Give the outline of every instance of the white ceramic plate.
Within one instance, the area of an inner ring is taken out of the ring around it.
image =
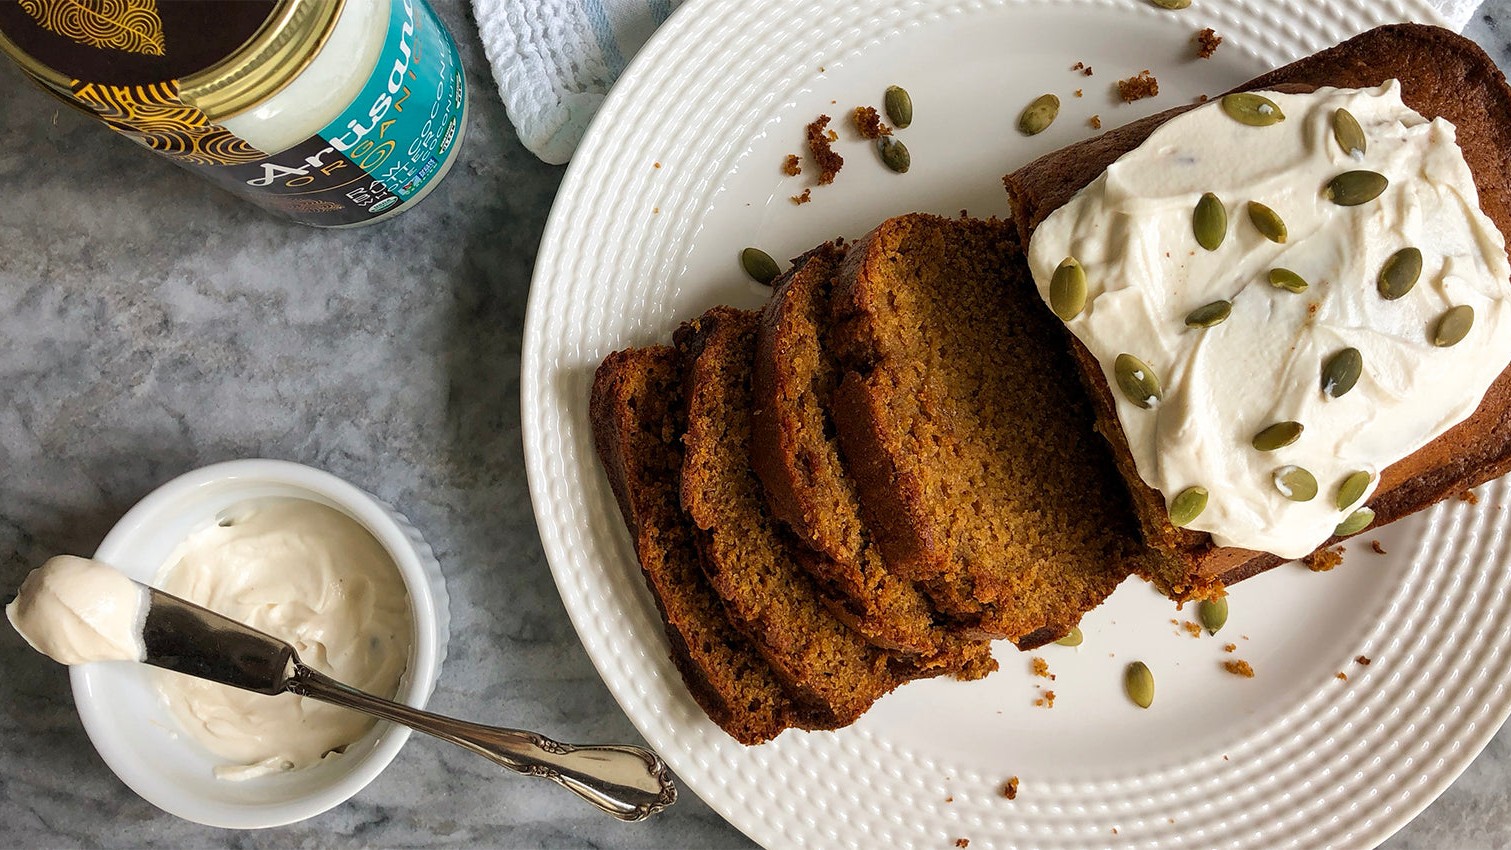
[[[1434,20],[1430,7],[1405,0],[1201,0],[1184,12],[1163,12],[1140,0],[754,0],[737,3],[692,0],[658,33],[615,88],[567,173],[542,244],[529,306],[523,368],[523,419],[530,483],[543,543],[565,604],[591,657],[625,711],[693,791],[751,837],[768,846],[952,847],[962,837],[973,847],[1372,847],[1425,807],[1480,750],[1511,710],[1511,603],[1501,509],[1507,486],[1488,486],[1477,506],[1454,502],[1353,543],[1343,567],[1326,574],[1287,565],[1233,589],[1231,622],[1218,638],[1192,637],[1170,620],[1194,619],[1134,580],[1083,622],[1084,646],[1040,650],[1056,680],[1033,678],[1028,657],[1000,644],[1001,672],[981,682],[928,681],[905,686],[840,733],[787,733],[771,744],[748,749],[727,738],[699,712],[669,661],[661,626],[591,444],[586,402],[594,368],[610,350],[666,340],[676,324],[719,302],[756,307],[767,292],[744,279],[735,256],[747,244],[787,258],[833,235],[856,237],[887,216],[913,210],[1006,214],[1000,175],[1042,153],[1090,135],[1092,113],[1110,127],[1238,82],[1385,20]],[[886,171],[844,118],[855,105],[877,105],[892,82],[911,90],[917,118],[902,134],[914,164],[906,176]],[[811,178],[781,175],[784,155],[802,151],[802,126],[822,112],[835,116],[846,167],[804,207],[788,202]],[[1048,90],[1065,104],[1055,125],[1031,140],[1012,130],[1021,107]],[[1136,710],[1121,693],[1121,668],[1137,658],[1153,668],[1159,695],[1150,711]],[[1120,106],[1112,83],[1147,67],[1160,79],[1159,98]],[[1192,59],[1191,35],[1209,25],[1227,39],[1212,60]],[[1228,659],[1248,660],[1258,675],[1246,680],[1221,669]],[[1021,781],[1015,801],[998,794],[1011,776]],[[1053,709],[1033,705],[1046,688],[1056,693]],[[1070,69],[1076,61],[1093,66],[1090,78]]]

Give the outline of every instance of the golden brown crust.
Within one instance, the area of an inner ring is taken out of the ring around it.
[[[766,662],[724,617],[718,598],[702,573],[692,539],[693,529],[678,505],[677,476],[681,460],[680,372],[675,351],[665,345],[617,352],[605,359],[596,372],[589,408],[596,448],[632,538],[644,578],[661,614],[675,664],[695,701],[716,724],[741,743],[751,745],[770,739],[791,725],[807,726],[772,674]]]
[[[1418,24],[1397,24],[1374,29],[1334,47],[1251,80],[1236,90],[1306,91],[1319,86],[1373,87],[1391,78],[1400,79],[1404,103],[1428,118],[1443,117],[1456,125],[1458,142],[1473,173],[1482,209],[1504,233],[1511,233],[1511,92],[1504,75],[1475,43],[1445,29]],[[1511,471],[1511,372],[1510,368],[1496,380],[1473,415],[1429,445],[1385,470],[1371,504],[1380,525],[1399,519],[1465,489]],[[1162,496],[1144,484],[1133,470],[1100,365],[1077,343],[1076,354],[1098,411],[1099,427],[1113,444],[1146,533],[1155,546],[1181,555],[1184,567],[1172,574],[1148,576],[1167,593],[1180,599],[1206,596],[1214,586],[1233,583],[1284,562],[1274,555],[1213,546],[1208,535],[1170,528]],[[1038,223],[1066,202],[1122,154],[1138,146],[1158,125],[1195,106],[1180,106],[1050,154],[1003,178],[1021,235],[1025,243]]]

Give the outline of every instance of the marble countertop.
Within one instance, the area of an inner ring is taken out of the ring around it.
[[[428,200],[393,224],[347,232],[321,231],[281,222],[116,137],[29,87],[9,62],[0,62],[0,180],[8,197],[0,226],[0,588],[8,589],[52,553],[90,553],[118,517],[153,486],[208,462],[255,456],[290,459],[328,469],[402,508],[434,545],[452,596],[451,652],[431,706],[440,712],[530,728],[570,741],[642,741],[595,673],[562,608],[538,542],[523,467],[518,393],[522,328],[534,252],[563,170],[540,163],[519,145],[497,100],[465,2],[436,4],[460,44],[474,97],[467,143],[452,173]],[[614,823],[549,784],[503,777],[499,768],[455,748],[414,738],[386,772],[351,802],[302,824],[238,834],[176,820],[139,799],[111,774],[89,744],[74,710],[65,672],[31,651],[9,628],[0,629],[0,845],[20,847],[749,847],[751,843],[688,792],[669,813],[637,826]],[[1511,728],[1505,728],[1443,796],[1384,846],[1393,850],[1511,847]],[[1487,0],[1467,32],[1511,70],[1511,0]]]

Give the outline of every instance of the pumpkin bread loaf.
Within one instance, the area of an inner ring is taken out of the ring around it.
[[[1256,78],[1236,89],[1305,92],[1321,86],[1352,88],[1377,86],[1392,78],[1399,80],[1404,103],[1427,118],[1442,117],[1455,124],[1457,141],[1474,176],[1481,207],[1503,233],[1511,234],[1511,92],[1502,73],[1478,45],[1448,30],[1416,23],[1379,27],[1331,48]],[[1097,413],[1099,431],[1113,447],[1117,465],[1130,490],[1147,540],[1173,557],[1148,564],[1142,574],[1173,599],[1183,600],[1218,595],[1223,587],[1284,562],[1273,554],[1215,545],[1208,534],[1171,526],[1162,495],[1140,479],[1117,417],[1114,399],[1096,359],[1078,342],[1073,342],[1075,357]],[[1378,525],[1394,521],[1511,470],[1511,371],[1510,367],[1490,388],[1474,415],[1385,471],[1370,502]],[[1024,245],[1037,225],[1093,180],[1121,155],[1139,146],[1159,125],[1193,107],[1183,105],[1044,156],[1003,178]]]
[[[914,583],[889,573],[860,516],[858,498],[835,439],[828,401],[841,375],[836,361],[823,344],[831,286],[846,252],[838,244],[826,243],[794,261],[793,267],[779,281],[761,315],[753,374],[752,465],[764,485],[770,510],[814,552],[805,562],[835,614],[874,644],[951,665],[960,652],[985,658],[990,644],[962,637],[960,628],[946,622]]]
[[[974,634],[1010,638],[1023,649],[1061,638],[1128,575],[1156,555],[1143,545],[1129,501],[1105,443],[1095,435],[1093,413],[1079,385],[1062,328],[1037,297],[1011,224],[916,214],[890,219],[851,247],[834,284],[828,335],[844,372],[833,398],[833,420],[866,523],[891,571],[924,583],[936,605],[972,624]]]
[[[615,352],[596,371],[589,410],[597,450],[633,541],[643,575],[663,619],[673,660],[694,699],[713,721],[736,740],[748,745],[767,741],[789,726],[816,727],[810,718],[804,718],[774,676],[768,663],[726,618],[719,598],[703,573],[694,541],[695,529],[680,505],[679,482],[685,417],[682,407],[682,376],[677,353],[667,345]]]

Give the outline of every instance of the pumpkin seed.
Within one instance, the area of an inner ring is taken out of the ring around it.
[[[1228,618],[1228,602],[1226,597],[1220,597],[1216,599],[1203,600],[1198,606],[1198,618],[1210,635],[1215,635],[1225,624]]]
[[[906,90],[899,86],[893,85],[885,89],[884,100],[884,107],[888,117],[893,126],[898,129],[906,129],[913,121],[913,106],[910,95]]]
[[[1269,240],[1276,243],[1286,243],[1288,235],[1287,229],[1283,220],[1274,210],[1258,202],[1252,201],[1247,204],[1247,209],[1250,220],[1258,231]]]
[[[1345,348],[1332,356],[1324,363],[1321,374],[1321,389],[1324,394],[1333,398],[1341,397],[1353,388],[1362,373],[1362,355],[1356,348]]]
[[[877,139],[877,146],[880,157],[886,167],[897,173],[907,173],[911,163],[910,153],[904,143],[891,136],[882,136]]]
[[[1048,128],[1057,117],[1060,106],[1060,99],[1055,94],[1045,94],[1037,98],[1028,105],[1019,116],[1018,127],[1021,132],[1030,136],[1038,134]]]
[[[1274,474],[1274,485],[1288,499],[1298,502],[1306,502],[1316,497],[1319,485],[1311,472],[1299,466],[1289,465],[1277,469]]]
[[[1052,311],[1063,321],[1069,321],[1079,315],[1084,308],[1087,296],[1087,284],[1084,269],[1074,258],[1066,257],[1056,269],[1052,277],[1050,287],[1050,303]]]
[[[769,254],[755,247],[747,247],[740,253],[740,262],[743,269],[751,278],[762,284],[770,284],[780,275],[780,269],[776,262]]]
[[[1117,356],[1114,365],[1114,372],[1117,383],[1127,399],[1141,408],[1149,409],[1162,398],[1162,388],[1158,377],[1148,365],[1131,354],[1124,353]]]
[[[1074,647],[1081,645],[1083,641],[1083,635],[1079,627],[1073,627],[1071,631],[1063,637],[1054,642],[1060,646]]]
[[[1232,303],[1225,300],[1219,300],[1194,309],[1185,318],[1185,323],[1188,327],[1197,328],[1208,328],[1221,323],[1231,315]]]
[[[1361,499],[1373,479],[1369,472],[1361,470],[1352,473],[1345,477],[1339,486],[1336,499],[1336,505],[1339,510],[1344,510]]]
[[[1347,109],[1339,108],[1333,113],[1332,126],[1335,139],[1345,153],[1356,159],[1362,159],[1366,151],[1367,143],[1363,129],[1354,116]]]
[[[1285,117],[1279,106],[1268,98],[1249,92],[1241,92],[1225,95],[1221,101],[1221,105],[1224,112],[1241,123],[1251,126],[1268,126],[1283,121]]]
[[[1361,507],[1352,513],[1335,527],[1335,535],[1341,537],[1356,534],[1369,527],[1375,519],[1375,512],[1367,507]]]
[[[1351,390],[1358,381],[1358,376],[1364,373],[1364,356],[1355,349],[1345,349],[1329,358],[1322,365],[1322,394],[1336,399]]]
[[[1266,427],[1252,438],[1252,445],[1257,450],[1266,452],[1278,450],[1295,442],[1303,432],[1304,426],[1298,421],[1281,421]]]
[[[1141,661],[1134,661],[1123,673],[1123,690],[1128,692],[1128,698],[1133,700],[1133,704],[1141,708],[1147,708],[1154,703],[1154,674],[1149,671],[1149,667]]]
[[[1201,515],[1201,512],[1207,509],[1207,488],[1199,486],[1185,488],[1175,498],[1170,500],[1170,524],[1178,528],[1184,528]]]
[[[1389,183],[1386,177],[1376,172],[1365,170],[1354,170],[1339,174],[1326,185],[1324,192],[1326,198],[1341,206],[1357,206],[1373,200],[1383,193]]]
[[[1224,240],[1227,228],[1227,218],[1225,209],[1220,199],[1214,194],[1209,192],[1202,195],[1193,210],[1193,230],[1198,243],[1207,251],[1215,251]]]
[[[1442,347],[1452,346],[1463,340],[1470,330],[1474,321],[1474,311],[1471,305],[1458,305],[1445,312],[1438,321],[1434,334],[1433,342],[1435,346]]]
[[[1398,251],[1385,261],[1381,269],[1378,280],[1378,290],[1381,296],[1389,300],[1396,300],[1407,294],[1416,284],[1422,271],[1423,259],[1421,251],[1414,247],[1407,247]]]
[[[1188,8],[1191,4],[1192,0],[1150,0],[1151,4],[1160,8],[1168,10],[1179,10]]]
[[[1302,293],[1308,289],[1308,282],[1298,274],[1288,269],[1282,268],[1274,268],[1268,274],[1268,279],[1271,285],[1295,293]]]

